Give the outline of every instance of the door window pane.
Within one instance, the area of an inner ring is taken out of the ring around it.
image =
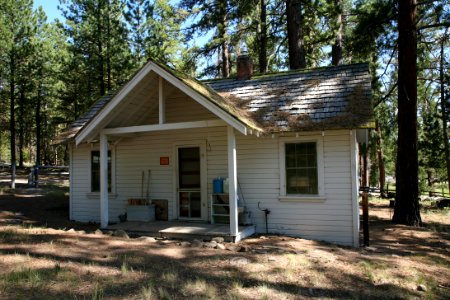
[[[179,188],[184,189],[200,188],[200,149],[197,147],[190,148],[178,148],[179,168]]]
[[[179,216],[187,218],[201,218],[201,212],[202,208],[200,186],[201,188],[201,172],[200,151],[199,147],[178,148],[178,154],[179,190],[180,188],[179,197]]]

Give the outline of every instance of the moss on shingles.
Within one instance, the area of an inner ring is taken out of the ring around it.
[[[220,107],[233,116],[238,120],[242,122],[250,128],[255,129],[259,131],[264,131],[258,124],[248,117],[248,113],[244,110],[235,105],[234,99],[229,99],[227,96],[223,97],[207,85],[195,79],[188,76],[183,73],[156,62],[153,62],[171,74],[176,78],[181,81],[188,86]]]
[[[299,131],[333,129],[374,128],[373,113],[370,96],[365,93],[366,88],[362,84],[357,86],[346,98],[347,104],[344,111],[332,116],[327,116],[322,119],[314,119],[307,113],[293,114],[289,111],[269,106],[258,108],[254,110],[250,109],[251,102],[256,99],[243,99],[229,92],[218,92],[211,88],[207,83],[233,79],[223,79],[200,81],[157,61],[151,61],[156,65],[169,73],[182,83],[198,93],[248,127],[263,133],[267,133],[283,131]],[[57,137],[57,142],[63,142],[72,138],[101,111],[122,88],[125,84],[113,91],[99,98],[87,113],[73,124],[70,128]],[[337,71],[344,70],[349,66],[338,66],[334,67],[324,67],[263,74],[256,74],[252,80],[264,79],[282,75],[300,74],[327,71]],[[307,89],[318,88],[321,83],[321,79],[308,79],[301,82]],[[289,106],[295,101],[291,99],[284,99],[287,90],[275,90],[276,96],[284,101],[284,106]],[[317,102],[310,105],[309,109],[318,110],[323,106],[323,102]],[[358,64],[351,67],[357,69],[366,64]],[[133,74],[132,78],[143,68],[141,68]],[[74,124],[82,126],[76,128]]]

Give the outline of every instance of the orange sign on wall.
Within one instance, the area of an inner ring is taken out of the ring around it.
[[[160,165],[169,165],[169,157],[160,157]]]

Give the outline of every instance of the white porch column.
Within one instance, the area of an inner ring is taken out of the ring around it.
[[[107,228],[109,220],[108,211],[108,152],[108,140],[106,135],[102,133],[100,136],[100,214],[101,228]]]
[[[236,151],[236,140],[233,127],[229,126],[227,127],[228,145],[228,166],[229,188],[229,197],[230,219],[230,234],[237,236],[238,232],[238,216],[237,207],[238,209],[237,200],[237,174]]]
[[[160,75],[159,78],[159,84],[158,88],[159,92],[159,124],[164,124],[165,122],[165,104],[164,89],[163,91],[164,85],[164,80]]]

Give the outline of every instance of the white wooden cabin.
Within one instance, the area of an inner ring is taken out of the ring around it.
[[[360,64],[258,76],[248,79],[227,79],[208,82],[199,82],[150,60],[117,94],[104,96],[82,117],[59,138],[70,144],[70,219],[84,222],[100,222],[102,227],[107,227],[109,222],[118,222],[120,215],[127,211],[128,199],[147,197],[151,199],[166,199],[168,206],[168,220],[210,222],[215,220],[213,179],[229,178],[228,190],[221,192],[229,197],[229,216],[221,220],[229,223],[229,233],[239,241],[239,206],[244,206],[257,233],[266,233],[265,213],[259,209],[268,209],[268,233],[277,233],[359,247],[358,165],[358,137],[371,122],[370,79],[367,65]]]

